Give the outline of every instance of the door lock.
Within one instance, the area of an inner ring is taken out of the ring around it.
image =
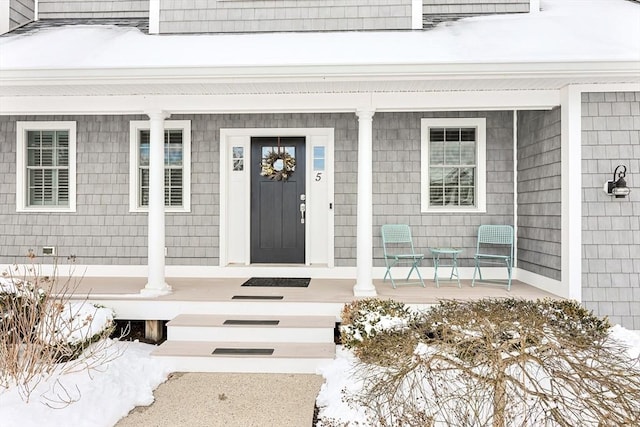
[[[303,224],[305,223],[305,219],[306,205],[305,203],[301,203],[299,207],[299,208],[301,215],[301,224]]]

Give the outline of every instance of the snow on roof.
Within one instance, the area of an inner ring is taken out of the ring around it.
[[[145,35],[137,29],[111,26],[73,26],[45,29],[25,34],[11,35],[0,38],[0,70],[200,67],[399,64],[571,62],[586,61],[640,61],[640,5],[626,0],[542,0],[540,13],[483,16],[442,24],[430,31],[328,32],[193,35]]]

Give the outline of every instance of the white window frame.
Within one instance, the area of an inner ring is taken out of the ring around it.
[[[423,118],[421,121],[421,211],[425,213],[486,213],[486,118]],[[439,127],[445,127],[476,128],[476,202],[476,206],[449,206],[435,207],[429,205],[429,185],[430,181],[429,176],[430,158],[429,129]]]
[[[190,212],[191,186],[191,120],[164,120],[164,130],[182,130],[183,134],[183,195],[182,206],[165,206],[165,212]],[[150,130],[150,121],[130,121],[130,147],[129,196],[130,212],[148,212],[148,206],[138,206],[140,186],[138,170],[139,166],[138,135],[141,130]]]
[[[16,149],[16,212],[76,212],[76,138],[77,126],[75,121],[18,121],[16,125],[17,142]],[[69,169],[69,206],[29,206],[28,202],[27,175],[27,131],[39,131],[40,130],[66,130],[69,134],[69,151],[68,155]]]

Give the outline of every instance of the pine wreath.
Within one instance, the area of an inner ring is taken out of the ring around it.
[[[284,151],[278,151],[270,151],[263,159],[261,165],[261,176],[264,176],[276,181],[286,180],[294,173],[296,161],[294,157]],[[278,160],[282,160],[282,169],[276,169],[275,164]]]

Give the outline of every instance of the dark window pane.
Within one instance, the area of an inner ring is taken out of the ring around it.
[[[430,128],[430,138],[429,136],[430,141],[435,142],[440,142],[444,141],[444,128]]]
[[[461,141],[476,141],[476,129],[474,128],[465,128],[461,129]]]
[[[448,128],[446,129],[445,140],[448,141],[459,141],[460,139],[460,129],[458,128]]]

